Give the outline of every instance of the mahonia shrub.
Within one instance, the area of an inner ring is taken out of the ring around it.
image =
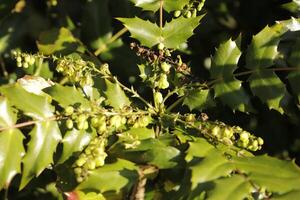
[[[268,26],[255,35],[247,48],[241,48],[241,36],[222,42],[217,48],[215,54],[211,57],[210,80],[204,81],[197,80],[179,52],[184,50],[186,43],[205,16],[204,0],[152,0],[148,1],[130,0],[135,6],[151,14],[141,17],[127,18],[116,18],[126,27],[114,35],[110,35],[107,43],[98,45],[98,49],[93,53],[66,27],[55,31],[57,38],[49,43],[46,32],[37,44],[39,52],[24,52],[19,49],[12,50],[11,55],[19,69],[29,73],[13,83],[0,85],[0,187],[7,199],[11,191],[29,191],[46,185],[39,178],[48,173],[54,176],[53,181],[47,185],[47,191],[52,191],[56,199],[137,199],[210,199],[214,200],[267,199],[296,199],[300,197],[300,168],[292,161],[281,160],[267,155],[254,154],[263,148],[264,140],[238,126],[229,125],[218,120],[211,120],[204,110],[215,106],[217,102],[224,104],[234,111],[249,113],[255,110],[250,97],[255,96],[269,108],[284,114],[288,112],[282,101],[288,94],[295,102],[299,102],[299,39],[296,32],[300,30],[300,19],[294,18]],[[133,41],[128,45],[139,58],[137,65],[142,86],[147,92],[147,98],[133,86],[124,83],[110,71],[110,66],[98,57],[107,47],[128,30]],[[51,80],[40,75],[43,70],[52,70],[55,75]],[[294,43],[281,53],[279,47],[288,40]],[[46,1],[49,8],[58,7],[59,1]],[[273,64],[278,61],[289,63],[288,67],[277,67]],[[278,70],[288,72],[284,77],[277,75]],[[185,106],[190,110],[176,111],[180,106]],[[239,78],[248,74],[247,80]],[[240,68],[244,68],[243,72],[235,72]],[[20,0],[18,10],[22,6]],[[156,17],[147,19],[150,15]]]

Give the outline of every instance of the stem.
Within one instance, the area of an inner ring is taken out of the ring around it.
[[[94,55],[98,56],[99,55],[104,51],[107,49],[107,45],[110,44],[116,40],[128,31],[129,30],[125,27],[122,29],[110,38],[106,43],[101,45],[94,53]]]
[[[160,28],[162,31],[163,25],[163,0],[160,0]]]
[[[172,104],[168,107],[166,111],[169,112],[172,110],[181,103],[183,102],[184,98],[185,97],[181,97],[178,99]]]
[[[37,69],[36,70],[34,74],[34,76],[39,76],[41,71],[43,62],[43,58],[39,58],[38,61]]]
[[[8,77],[8,73],[6,69],[5,64],[3,60],[2,56],[0,56],[0,65],[3,72],[4,77]]]
[[[52,116],[54,117],[47,118],[43,120],[37,120],[29,121],[13,125],[14,126],[4,127],[0,127],[0,132],[3,131],[16,128],[20,128],[28,126],[35,124],[39,122],[48,121],[54,121],[58,119],[58,117],[56,116]]]

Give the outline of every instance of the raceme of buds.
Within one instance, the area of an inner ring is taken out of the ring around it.
[[[95,137],[86,148],[80,155],[76,161],[73,166],[74,168],[74,174],[75,172],[77,182],[81,182],[85,180],[89,174],[90,171],[102,166],[105,164],[105,159],[107,155],[105,151],[105,147],[107,143],[107,139],[100,137]]]
[[[34,65],[36,61],[36,57],[38,56],[34,55],[31,55],[26,53],[22,53],[17,51],[12,51],[12,54],[14,58],[17,62],[17,67],[29,68],[27,67]]]
[[[191,0],[182,10],[178,10],[174,11],[173,15],[176,19],[177,18],[181,16],[184,16],[186,18],[197,17],[198,12],[200,12],[204,6],[205,0]]]

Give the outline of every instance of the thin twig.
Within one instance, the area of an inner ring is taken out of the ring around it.
[[[163,25],[163,0],[160,0],[160,28],[162,31]]]
[[[107,49],[107,45],[110,44],[116,40],[128,31],[129,30],[125,27],[119,31],[109,39],[106,43],[101,45],[94,53],[94,55],[98,56],[99,55],[104,51]]]

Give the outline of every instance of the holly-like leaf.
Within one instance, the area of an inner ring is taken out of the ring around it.
[[[103,193],[109,191],[116,191],[117,194],[122,190],[129,191],[138,177],[137,168],[134,163],[121,159],[117,159],[117,161],[111,164],[107,164],[100,168],[92,171],[91,172],[88,177],[84,182],[80,183],[76,189],[81,190],[87,190],[91,191],[91,190]]]
[[[183,43],[187,41],[187,39],[193,35],[193,30],[199,25],[199,21],[204,17],[204,15],[193,18],[186,18],[182,17],[174,19],[170,22],[165,24],[165,26],[161,29],[155,24],[136,17],[137,18],[118,18],[130,32],[132,37],[140,41],[142,45],[146,46],[150,48],[162,42],[166,48],[178,48]]]
[[[252,92],[257,96],[264,102],[266,102],[268,106],[270,109],[274,109],[282,113],[283,109],[281,107],[281,101],[285,94],[286,90],[285,86],[273,71],[266,71],[260,70],[256,72],[255,72],[251,75],[249,79]]]
[[[23,145],[23,141],[24,137],[20,130],[13,128],[9,128],[13,126],[16,122],[16,114],[12,108],[9,104],[6,98],[0,96],[0,127],[7,127],[7,129],[1,132],[0,133],[0,190],[3,188],[8,188],[9,185],[14,176],[21,171],[21,159],[25,152]]]
[[[58,126],[56,121],[46,121],[42,122],[38,122],[29,134],[32,137],[28,144],[28,148],[25,156],[22,162],[24,167],[21,180],[20,189],[24,188],[27,184],[33,177],[37,176],[47,167],[53,162],[53,155],[56,149],[57,145],[61,139],[61,134]]]
[[[104,92],[105,95],[107,99],[108,104],[116,109],[121,108],[125,106],[129,106],[131,103],[130,101],[122,89],[117,83],[113,83],[107,80],[105,80],[106,85],[106,89]]]
[[[240,171],[247,174],[249,179],[254,183],[259,186],[263,188],[267,188],[268,191],[279,193],[284,193],[289,192],[293,190],[300,190],[300,170],[298,166],[294,162],[290,162],[281,160],[267,156],[255,156],[257,157],[245,158],[235,158],[233,162],[236,168]]]
[[[212,190],[207,192],[207,199],[210,200],[235,200],[246,199],[246,198],[253,190],[253,188],[251,184],[247,181],[245,177],[236,175],[233,176],[219,179],[213,182],[214,186]]]
[[[271,27],[266,27],[253,38],[251,45],[247,48],[246,63],[246,67],[254,71],[254,73],[249,77],[251,89],[254,94],[259,97],[262,101],[267,103],[268,107],[278,110],[280,112],[284,112],[280,106],[280,102],[283,97],[285,93],[285,89],[284,85],[276,75],[271,71],[267,71],[266,68],[271,67],[274,63],[274,59],[278,54],[277,47],[282,35],[286,30],[281,23]]]
[[[64,86],[57,84],[54,85],[54,86],[46,88],[44,91],[45,92],[48,94],[63,107],[65,107],[76,104],[79,104],[85,108],[89,108],[90,102],[83,96],[82,92],[78,91],[74,86]]]
[[[42,33],[37,44],[40,53],[47,55],[55,54],[60,55],[66,55],[78,50],[78,51],[82,51],[83,47],[79,44],[77,40],[69,30],[65,28],[61,28],[59,29],[53,29],[49,31],[45,32]]]
[[[213,86],[215,92],[215,96],[221,99],[223,103],[229,106],[234,110],[246,111],[246,107],[251,106],[249,97],[243,88],[241,84],[242,82],[236,79],[233,74],[237,67],[238,62],[241,55],[241,52],[236,43],[236,42],[229,40],[224,43],[220,45],[216,52],[215,56],[212,59],[212,65],[210,71],[212,79],[216,79],[216,83]]]
[[[192,110],[196,109],[200,111],[201,111],[207,108],[212,107],[215,105],[213,101],[212,96],[209,90],[199,89],[195,89],[193,90],[188,92],[187,96],[184,98],[183,105],[184,105],[188,106],[190,110]]]
[[[0,92],[7,97],[7,98],[11,104],[15,106],[19,109],[21,110],[27,115],[34,118],[35,119],[43,119],[52,117],[53,115],[54,108],[49,104],[48,100],[45,96],[41,96],[31,93],[28,92],[24,89],[18,84],[13,84],[15,85],[7,85],[0,88]]]
[[[300,68],[300,39],[298,38],[295,43],[292,49],[291,54],[288,59],[288,63],[293,67],[295,67]],[[289,73],[288,78],[290,84],[293,92],[297,95],[299,103],[300,101],[300,80],[300,72],[298,71],[293,71]]]
[[[189,3],[189,0],[131,0],[137,7],[141,7],[143,10],[147,10],[155,12],[159,9],[160,9],[160,5],[162,2],[163,8],[163,9],[169,12],[176,10],[180,10],[186,5]]]
[[[74,129],[71,130],[66,132],[64,137],[61,142],[63,145],[63,149],[62,154],[58,162],[58,164],[62,163],[65,161],[76,152],[81,152],[84,148],[84,147],[88,145],[93,136],[93,133],[89,133],[85,130],[78,130],[74,128]]]

